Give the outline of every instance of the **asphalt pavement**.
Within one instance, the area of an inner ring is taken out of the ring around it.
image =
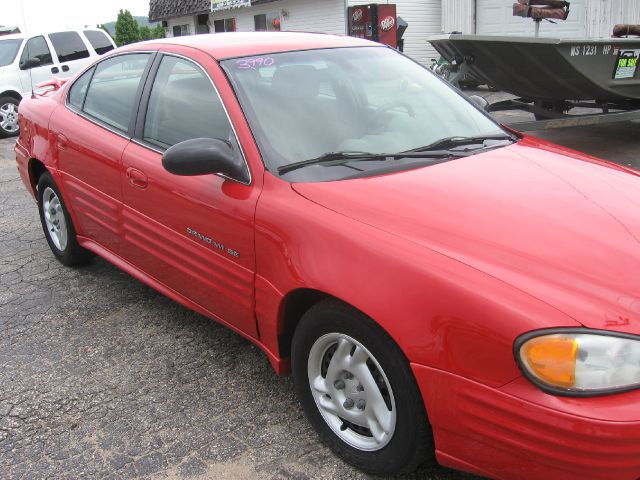
[[[296,401],[291,379],[276,377],[262,352],[238,335],[172,302],[101,259],[79,269],[64,268],[52,257],[42,233],[35,205],[20,181],[15,166],[12,140],[0,140],[0,409],[0,479],[81,478],[120,479],[131,478],[336,479],[362,479],[368,477],[342,463],[320,444]],[[640,124],[628,124],[594,127],[584,127],[539,133],[547,139],[640,169]],[[444,480],[476,478],[439,467],[426,467],[406,478]]]

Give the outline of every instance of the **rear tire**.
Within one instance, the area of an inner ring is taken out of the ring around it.
[[[49,246],[55,257],[65,266],[71,266],[84,264],[92,260],[93,254],[79,245],[77,241],[75,229],[58,188],[50,174],[46,172],[39,177],[37,188],[38,205],[42,227]]]
[[[336,300],[326,300],[315,305],[303,316],[294,334],[292,349],[292,367],[296,391],[306,416],[326,445],[337,455],[350,464],[369,474],[386,476],[414,470],[427,459],[433,459],[433,440],[422,398],[408,362],[397,345],[377,324],[357,310]]]
[[[8,96],[0,97],[0,138],[6,138],[16,136],[19,134],[18,118],[18,108],[19,100],[13,97]]]

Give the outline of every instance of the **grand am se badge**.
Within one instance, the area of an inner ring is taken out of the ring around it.
[[[239,258],[240,256],[239,252],[227,247],[223,244],[194,230],[188,227],[187,226],[186,230],[189,235],[193,236],[202,241],[210,245],[214,248],[221,251],[221,252],[225,252],[235,258]]]

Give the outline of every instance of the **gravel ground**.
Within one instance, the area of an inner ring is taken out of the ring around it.
[[[0,479],[79,478],[224,478],[245,479],[368,478],[342,463],[320,444],[296,402],[291,379],[276,377],[263,354],[243,338],[165,298],[99,258],[82,269],[67,269],[53,259],[41,231],[36,208],[17,176],[11,140],[0,140],[0,355]],[[532,134],[640,169],[640,124],[625,124],[557,130]],[[406,478],[445,480],[470,480],[476,477],[433,466]],[[510,113],[499,118],[506,122],[529,119],[526,115]],[[491,101],[504,98],[503,94],[478,90]]]
[[[54,259],[43,237],[36,207],[18,177],[10,140],[0,140],[0,429],[0,479],[83,478],[118,479],[132,478],[335,479],[360,479],[369,478],[341,462],[319,443],[296,401],[291,378],[277,378],[264,355],[249,342],[217,324],[174,303],[101,259],[79,269],[65,268]],[[426,468],[407,478],[443,480],[471,479],[475,477],[438,467]]]

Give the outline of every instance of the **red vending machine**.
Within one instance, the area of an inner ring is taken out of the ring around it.
[[[396,8],[396,4],[369,4],[354,6],[348,8],[348,19],[349,35],[354,37],[363,38],[385,44],[394,48],[398,47]]]

